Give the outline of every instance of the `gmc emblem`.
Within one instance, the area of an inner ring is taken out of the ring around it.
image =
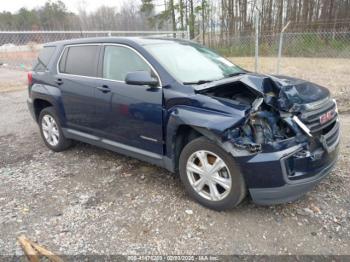
[[[330,110],[319,117],[320,123],[321,124],[323,124],[331,120],[334,116],[335,111],[334,110]]]

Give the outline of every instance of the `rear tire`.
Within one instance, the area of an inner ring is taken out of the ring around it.
[[[234,158],[217,145],[204,137],[199,137],[188,143],[184,148],[181,153],[179,161],[179,167],[180,177],[189,195],[205,207],[219,211],[230,209],[238,205],[244,198],[246,194],[246,187],[243,177],[240,172],[235,163]]]
[[[40,112],[38,124],[39,124],[40,132],[46,146],[50,149],[56,152],[60,152],[65,150],[71,146],[72,142],[70,139],[65,138],[58,118],[56,113],[53,107],[46,107]]]

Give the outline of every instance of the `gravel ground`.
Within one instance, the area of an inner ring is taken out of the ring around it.
[[[350,136],[350,115],[342,114],[341,118],[343,133],[341,155],[335,170],[312,191],[298,201],[288,204],[268,207],[256,206],[248,198],[236,209],[226,212],[217,212],[206,209],[189,199],[180,183],[179,179],[166,171],[143,162],[85,144],[79,143],[69,150],[61,153],[53,153],[45,147],[40,137],[37,126],[31,118],[25,105],[26,91],[0,93],[0,255],[21,255],[22,251],[16,241],[16,237],[22,233],[59,254],[320,254],[350,254],[350,213],[349,172]]]

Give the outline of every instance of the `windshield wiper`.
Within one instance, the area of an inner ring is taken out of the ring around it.
[[[187,82],[183,82],[184,85],[198,85],[212,82],[215,80],[197,80],[199,81]]]
[[[201,80],[190,82],[183,82],[184,85],[198,85],[208,83],[215,81],[222,80],[220,79],[216,79],[212,80]],[[223,79],[239,75],[244,74],[246,74],[246,72],[236,72],[234,73],[228,74],[223,78],[221,79]]]
[[[242,74],[246,74],[246,72],[234,72],[236,73],[232,73],[225,75],[225,79],[226,78],[237,76]]]

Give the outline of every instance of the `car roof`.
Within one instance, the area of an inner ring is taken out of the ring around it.
[[[160,44],[183,43],[191,43],[191,41],[182,39],[171,38],[157,37],[89,37],[87,38],[80,38],[65,40],[58,41],[46,43],[44,46],[56,46],[76,44],[100,43],[111,43],[132,44],[145,45]]]

